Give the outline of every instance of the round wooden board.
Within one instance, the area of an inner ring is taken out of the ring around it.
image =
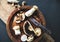
[[[18,11],[22,10],[22,11],[26,12],[27,10],[31,9],[31,6],[21,6],[20,9],[20,10],[19,10],[16,8],[11,14],[8,19],[6,26],[7,32],[10,38],[13,42],[21,42],[20,37],[20,35],[18,36],[15,35],[13,30],[12,29],[14,22],[13,24],[13,19],[16,14]],[[41,11],[39,11],[39,9],[33,13],[36,15],[31,16],[33,17],[39,22],[43,25],[46,26],[46,23],[43,15]],[[41,36],[40,36],[33,41],[33,42],[38,42],[39,41]],[[22,25],[23,27],[23,22],[19,25],[21,26]],[[29,18],[31,17],[28,18],[27,17],[27,21]],[[36,18],[36,16],[37,16],[37,17]],[[25,21],[24,20],[24,22],[25,22]],[[22,29],[22,28],[21,27],[21,29]],[[36,40],[37,40],[38,41],[36,41]]]

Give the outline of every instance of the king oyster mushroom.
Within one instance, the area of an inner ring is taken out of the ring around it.
[[[28,17],[32,15],[38,8],[35,4],[31,9],[26,12],[25,15]]]
[[[39,28],[35,28],[35,31],[34,32],[36,36],[40,36],[41,34],[41,29]]]
[[[15,35],[20,35],[21,34],[20,30],[20,26],[14,26],[13,29],[15,33]]]

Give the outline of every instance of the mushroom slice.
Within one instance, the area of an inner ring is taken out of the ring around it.
[[[34,31],[33,27],[32,26],[31,24],[28,28],[30,31]]]
[[[34,37],[35,36],[31,35],[27,38],[27,42],[32,42],[34,38]]]
[[[20,14],[16,14],[18,15],[14,17],[14,22],[19,23],[25,19],[25,17],[24,13]]]
[[[23,41],[23,42],[27,41],[27,36],[26,35],[22,35],[21,37],[21,41]]]
[[[15,16],[13,22],[20,23],[21,22],[19,17]]]
[[[25,34],[29,35],[30,34],[34,34],[32,25],[31,25],[29,21],[25,21],[23,25],[23,30]]]
[[[15,33],[15,35],[20,35],[21,34],[20,30],[20,26],[14,26],[13,29]]]
[[[20,17],[19,15],[21,21],[23,21],[25,18],[25,14],[23,12],[21,15],[20,13]]]
[[[34,32],[36,36],[40,36],[41,34],[41,29],[40,28],[36,28]]]

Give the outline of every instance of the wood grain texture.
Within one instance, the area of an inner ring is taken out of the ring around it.
[[[8,18],[10,14],[15,8],[15,7],[7,3],[7,0],[0,0],[0,17],[4,22],[5,23],[6,23]]]

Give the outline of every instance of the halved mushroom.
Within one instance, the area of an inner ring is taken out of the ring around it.
[[[25,14],[23,12],[21,15],[20,13],[20,17],[19,15],[21,21],[23,21],[25,18]]]
[[[30,34],[34,34],[32,25],[31,25],[29,21],[25,21],[23,26],[23,30],[25,34],[29,35]]]

